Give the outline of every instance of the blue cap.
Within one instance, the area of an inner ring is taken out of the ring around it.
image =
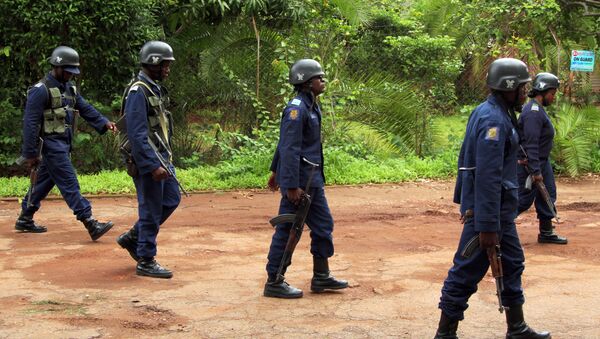
[[[77,66],[73,66],[67,65],[68,66],[63,66],[64,71],[66,71],[73,74],[80,74],[80,71],[78,67]]]

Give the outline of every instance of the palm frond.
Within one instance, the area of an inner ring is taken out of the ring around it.
[[[598,147],[598,142],[600,135],[599,129],[600,123],[600,110],[592,106],[583,108],[579,108],[566,104],[562,104],[559,109],[554,120],[555,132],[554,147],[552,152],[552,156],[555,161],[565,168],[567,173],[572,176],[576,176],[590,170],[592,165],[592,154],[594,149]]]
[[[358,26],[356,25],[364,24],[368,22],[370,13],[370,9],[368,1],[362,0],[331,0],[331,3],[333,3],[339,11],[342,16],[352,25]]]
[[[414,150],[416,144],[422,142],[427,125],[424,126],[422,118],[427,115],[427,110],[422,110],[427,106],[416,94],[409,82],[396,82],[388,75],[376,73],[366,75],[343,82],[338,83],[331,87],[328,95],[332,97],[334,102],[337,98],[352,93],[352,99],[343,113],[342,119],[358,122],[382,133],[392,135],[392,139],[397,148],[403,151]]]

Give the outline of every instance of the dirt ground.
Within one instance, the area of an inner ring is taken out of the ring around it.
[[[437,306],[441,287],[457,244],[460,231],[456,206],[451,203],[453,183],[424,181],[404,184],[348,187],[327,187],[326,192],[336,224],[334,235],[336,253],[330,262],[334,275],[350,280],[351,288],[338,293],[312,294],[309,290],[312,267],[307,234],[302,238],[287,276],[289,282],[305,291],[304,299],[282,300],[262,297],[262,290],[266,276],[264,268],[272,230],[267,221],[277,211],[279,196],[266,191],[243,191],[195,194],[183,199],[180,207],[163,227],[159,236],[159,262],[174,271],[174,279],[164,280],[136,276],[134,261],[115,242],[115,238],[136,220],[136,200],[132,197],[96,197],[91,199],[96,218],[115,221],[116,226],[96,243],[92,242],[81,224],[76,221],[61,199],[46,200],[35,219],[50,228],[46,234],[22,234],[14,232],[14,222],[19,208],[16,201],[0,200],[0,338],[157,338],[312,337],[335,338],[432,338],[440,315]],[[526,256],[526,268],[523,279],[526,296],[525,312],[527,321],[533,328],[551,330],[554,338],[600,338],[600,178],[590,177],[579,181],[559,181],[559,208],[563,223],[557,229],[569,238],[569,245],[538,245],[536,214],[529,212],[516,221]],[[458,326],[461,338],[503,338],[505,331],[504,317],[497,310],[493,279],[488,275],[470,301],[465,320]]]

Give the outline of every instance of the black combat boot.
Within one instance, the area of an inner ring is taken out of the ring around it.
[[[265,284],[263,295],[266,297],[282,298],[286,299],[301,298],[303,294],[302,290],[289,285],[284,279],[278,282],[275,275],[269,274],[268,280]]]
[[[107,232],[113,227],[113,223],[111,222],[102,223],[98,221],[92,217],[88,217],[82,221],[90,236],[94,242]]]
[[[536,332],[525,323],[524,318],[523,312],[522,305],[515,305],[517,306],[512,306],[506,309],[507,329],[506,339],[550,339],[551,337],[550,332]]]
[[[33,220],[33,214],[29,215],[22,211],[15,223],[15,229],[22,232],[37,233],[43,233],[47,231],[47,227],[40,225],[36,225]]]
[[[136,270],[136,274],[141,276],[145,276],[157,278],[165,278],[167,279],[172,277],[173,273],[168,269],[163,267],[154,260],[154,258],[140,258],[137,265]]]
[[[566,244],[568,241],[566,237],[560,236],[554,232],[554,227],[551,220],[539,220],[539,230],[540,232],[538,236],[538,243]]]
[[[437,331],[434,339],[458,339],[457,334],[458,320],[454,321],[450,320],[442,311]]]
[[[136,262],[140,259],[137,253],[137,232],[133,226],[130,230],[120,235],[116,240],[119,245],[123,248],[127,250],[129,254]]]
[[[311,281],[311,291],[318,293],[327,290],[333,290],[344,289],[348,287],[348,282],[344,280],[338,280],[330,274],[327,258],[321,258],[313,257],[313,277]]]

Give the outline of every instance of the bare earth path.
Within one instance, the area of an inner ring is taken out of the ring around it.
[[[46,234],[18,234],[13,229],[19,206],[15,201],[0,201],[0,338],[130,338],[134,337],[213,338],[255,337],[398,338],[432,338],[440,315],[437,306],[441,285],[451,262],[461,228],[457,220],[457,207],[451,203],[452,182],[422,182],[395,185],[352,187],[328,187],[326,191],[336,223],[334,235],[336,254],[331,260],[332,269],[338,277],[349,279],[352,287],[340,293],[313,294],[308,291],[312,271],[307,232],[300,243],[287,277],[290,283],[305,290],[305,297],[298,300],[276,300],[262,297],[265,259],[272,231],[266,222],[277,210],[278,196],[263,190],[198,194],[186,199],[159,234],[159,261],[176,272],[172,280],[158,280],[136,276],[133,261],[113,240],[136,220],[136,203],[134,198],[93,198],[94,214],[101,220],[112,219],[117,226],[95,244],[60,199],[46,201],[36,218],[50,228]],[[526,256],[524,283],[527,301],[525,305],[526,319],[535,328],[551,330],[556,338],[600,338],[600,193],[598,179],[593,177],[580,181],[559,181],[559,207],[563,222],[558,231],[570,238],[567,246],[536,244],[537,226],[534,213],[528,212],[517,221]],[[465,320],[458,327],[462,338],[504,338],[504,317],[496,309],[493,280],[487,276],[472,299]]]

